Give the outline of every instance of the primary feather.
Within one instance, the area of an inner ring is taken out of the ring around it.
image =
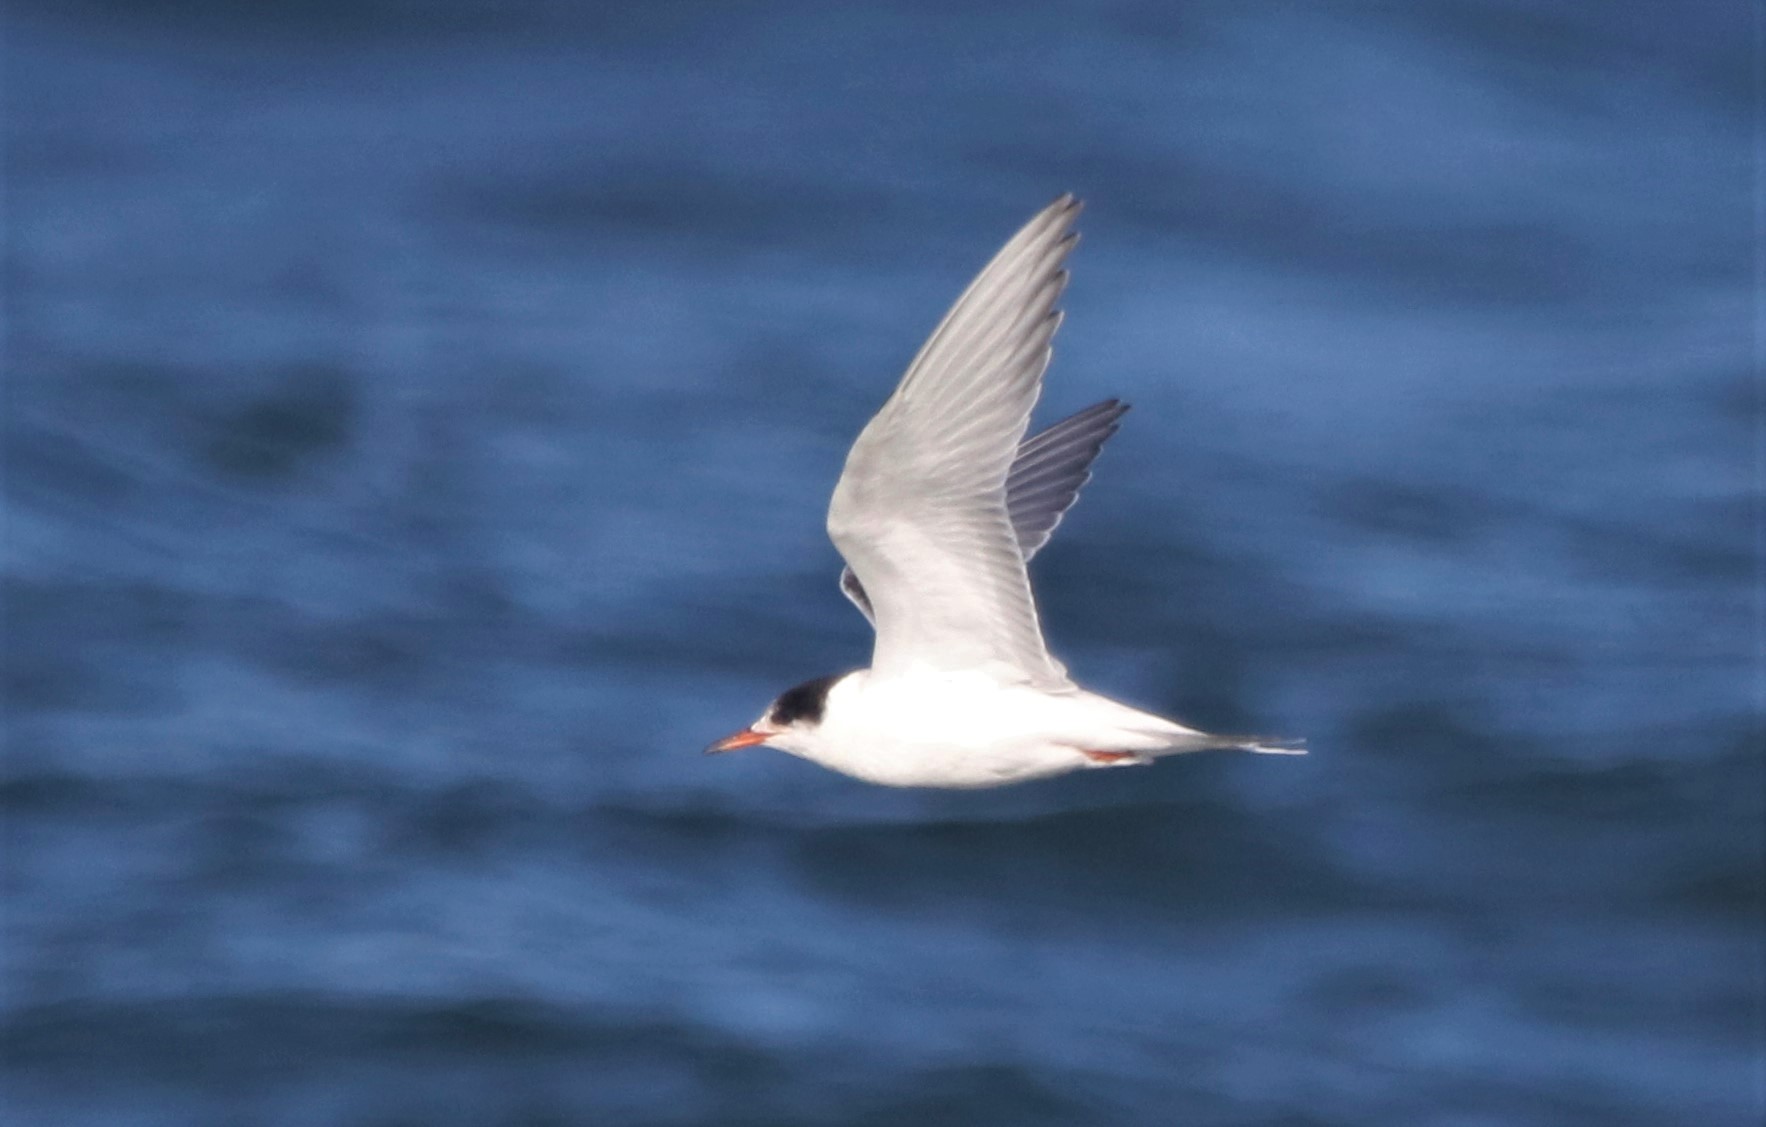
[[[1080,205],[1063,195],[1013,237],[963,293],[917,355],[897,389],[855,442],[829,507],[828,531],[872,606],[876,637],[871,668],[881,677],[916,671],[992,668],[1046,687],[1067,684],[1064,669],[1046,651],[1005,486],[1039,392],[1060,316],[1055,307],[1066,281],[1065,260],[1075,240],[1071,227]]]

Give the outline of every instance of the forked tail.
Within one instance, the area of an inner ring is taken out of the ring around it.
[[[1115,710],[1110,718],[1121,734],[1119,741],[1103,745],[1115,750],[1130,750],[1154,757],[1195,751],[1221,749],[1238,749],[1257,753],[1297,755],[1306,753],[1305,740],[1255,735],[1221,735],[1191,728],[1175,721],[1088,693],[1086,697],[1090,706],[1103,710]]]
[[[1204,750],[1240,750],[1265,754],[1302,755],[1307,753],[1306,740],[1263,736],[1233,736],[1186,730],[1181,736],[1166,736],[1165,747],[1153,754],[1165,754]]]
[[[1306,741],[1302,738],[1249,737],[1235,742],[1231,746],[1257,753],[1291,755],[1307,755]]]

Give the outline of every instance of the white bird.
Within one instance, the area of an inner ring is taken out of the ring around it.
[[[1052,776],[1084,768],[1145,764],[1162,755],[1211,748],[1294,753],[1298,744],[1208,734],[1077,687],[1046,648],[1026,568],[1089,479],[1089,466],[1128,407],[1110,399],[1024,440],[1051,353],[1079,201],[1064,194],[1026,224],[968,286],[921,349],[892,395],[855,441],[833,495],[826,526],[846,565],[840,586],[875,627],[871,668],[814,679],[782,693],[752,725],[708,747],[713,753],[764,744],[868,782],[899,787],[983,788]]]

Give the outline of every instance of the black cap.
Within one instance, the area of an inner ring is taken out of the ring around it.
[[[842,673],[828,675],[804,682],[788,690],[777,698],[769,712],[769,720],[780,725],[789,725],[805,721],[812,726],[820,723],[824,713],[828,694],[834,684],[846,675]]]

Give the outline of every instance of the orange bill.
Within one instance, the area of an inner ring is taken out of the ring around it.
[[[751,727],[731,735],[712,744],[705,749],[707,754],[719,753],[764,743],[770,737],[770,733],[757,731]]]

